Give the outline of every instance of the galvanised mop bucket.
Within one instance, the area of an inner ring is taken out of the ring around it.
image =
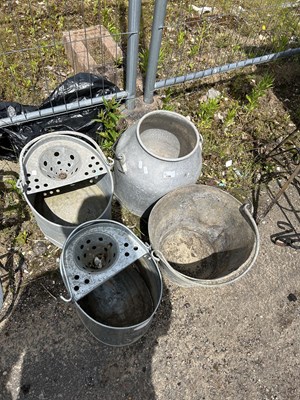
[[[150,253],[150,249],[125,226],[112,220],[94,220],[80,225],[70,235],[64,244],[60,260],[60,269],[62,277],[71,298],[62,300],[73,302],[82,322],[94,337],[105,344],[113,346],[122,346],[132,344],[143,336],[148,329],[160,303],[162,294],[162,280],[160,272]]]
[[[148,213],[152,205],[165,194],[178,187],[196,182],[201,172],[202,160],[202,137],[192,123],[182,115],[168,111],[154,111],[147,114],[122,134],[115,148],[115,164],[114,168],[115,194],[121,204],[134,214],[141,216]]]
[[[230,283],[243,276],[255,262],[259,248],[259,234],[248,204],[243,205],[231,195],[217,188],[203,185],[188,185],[188,186],[176,189],[159,200],[153,208],[150,215],[148,224],[149,238],[154,252],[160,261],[159,265],[164,273],[176,284],[187,287],[198,286],[217,286]]]
[[[101,150],[94,140],[83,134],[71,131],[62,131],[43,135],[29,142],[22,150],[20,157],[20,175],[19,186],[27,203],[31,209],[39,227],[47,238],[58,247],[62,247],[65,240],[75,227],[84,222],[98,218],[111,218],[111,204],[113,193],[113,180],[110,169],[113,164],[108,162]]]

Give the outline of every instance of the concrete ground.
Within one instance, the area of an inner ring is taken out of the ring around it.
[[[300,398],[299,370],[300,366],[300,275],[299,230],[300,212],[299,187],[292,185],[260,223],[261,247],[256,263],[248,273],[238,281],[230,285],[213,289],[197,288],[189,289],[177,287],[165,279],[163,300],[148,332],[140,341],[128,347],[114,348],[101,344],[89,334],[71,305],[67,305],[59,300],[59,295],[65,292],[58,271],[46,272],[24,288],[12,313],[1,324],[0,347],[0,399],[5,400],[27,399],[36,400],[94,400],[98,399],[157,400],[183,399],[192,400],[231,400],[260,399],[295,400]],[[285,236],[295,240],[292,246],[298,246],[298,250],[291,247],[275,245],[270,238],[281,233],[281,245]],[[291,231],[282,234],[282,230],[277,224],[281,221],[289,224]],[[267,191],[261,194],[264,208],[270,195]],[[273,193],[279,189],[275,184]]]

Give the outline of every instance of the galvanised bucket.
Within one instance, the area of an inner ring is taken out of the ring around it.
[[[202,160],[202,138],[194,125],[185,117],[174,112],[166,111],[154,111],[147,114],[122,134],[115,148],[115,165],[114,169],[115,187],[115,194],[121,204],[134,214],[141,216],[148,213],[152,205],[165,194],[178,187],[196,182],[201,172]]]
[[[153,208],[150,215],[148,224],[149,238],[154,252],[160,261],[159,265],[164,273],[176,284],[187,287],[198,286],[217,286],[233,282],[244,275],[251,268],[255,261],[259,250],[259,234],[248,204],[243,205],[231,195],[217,188],[203,185],[188,185],[188,186],[176,189],[159,200]]]
[[[61,131],[43,135],[29,142],[23,149],[20,155],[20,175],[19,186],[27,203],[31,209],[39,227],[47,238],[58,247],[62,247],[65,240],[75,227],[84,222],[98,218],[111,218],[111,205],[113,193],[113,179],[110,169],[113,164],[108,162],[101,150],[94,140],[83,134],[71,131]]]
[[[162,294],[162,280],[160,272],[155,262],[150,255],[150,249],[141,241],[125,226],[117,222],[109,220],[96,220],[82,224],[73,231],[64,244],[60,261],[60,269],[63,280],[70,296],[66,301],[72,301],[83,323],[93,336],[104,344],[115,346],[122,346],[132,344],[143,336],[148,329],[160,303]]]

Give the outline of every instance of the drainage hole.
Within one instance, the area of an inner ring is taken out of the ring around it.
[[[84,247],[83,243],[80,247],[82,250]]]
[[[129,252],[125,252],[124,256],[125,255],[127,257],[131,254]]]
[[[48,184],[46,183],[45,182],[44,187],[48,187]]]
[[[38,189],[41,187],[38,185],[36,185],[35,188]]]
[[[92,164],[87,165],[91,168],[92,166]]]
[[[102,171],[103,169],[103,167],[100,167],[99,170]]]
[[[111,242],[107,245],[110,247],[112,247],[112,243]]]
[[[30,177],[32,175],[29,173],[27,173],[27,176]]]
[[[124,247],[128,247],[129,245],[126,241],[124,244]]]
[[[38,182],[40,180],[37,178],[33,180],[36,182]]]
[[[115,252],[114,254],[113,252],[113,259],[116,255]]]
[[[78,170],[78,166],[75,170],[76,173]]]
[[[74,160],[75,156],[74,158],[74,155],[71,154],[70,157],[70,159]]]
[[[50,171],[53,171],[53,169],[54,168],[50,167]]]
[[[69,167],[71,167],[71,164],[69,163],[66,165]]]
[[[44,166],[47,166],[47,161],[44,161],[43,165],[44,163]]]
[[[91,242],[89,239],[85,242],[88,244]]]
[[[96,246],[92,246],[92,249],[95,250],[96,248]]]
[[[84,252],[83,257],[86,258],[86,253],[85,254]]]
[[[104,251],[107,252],[107,248],[105,246]]]
[[[103,241],[103,238],[101,237],[98,238],[99,241]]]
[[[99,165],[101,163],[98,161],[94,164]]]
[[[59,152],[54,152],[54,156],[57,157],[59,156]]]
[[[80,256],[77,256],[77,258],[80,262]]]
[[[74,278],[75,280],[79,280],[80,276],[79,278],[79,275],[75,275]]]
[[[28,186],[27,191],[31,191],[31,188],[29,187]]]
[[[96,170],[92,170],[92,173],[96,173]]]
[[[85,171],[85,175],[88,175],[90,173],[86,172]]]
[[[91,159],[94,160],[95,158],[95,156],[91,156]]]
[[[79,286],[74,286],[74,290],[77,291],[79,290]]]
[[[61,163],[61,161],[57,161],[57,164],[60,165]]]
[[[89,284],[90,280],[89,279],[85,279],[84,282],[85,284]]]
[[[138,250],[138,247],[136,246],[135,245],[133,249],[136,251]]]
[[[30,180],[26,180],[26,183],[29,184],[30,184]]]

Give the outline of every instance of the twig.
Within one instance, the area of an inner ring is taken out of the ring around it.
[[[40,284],[44,289],[53,299],[57,300],[57,297],[52,294],[41,282],[39,282]]]

